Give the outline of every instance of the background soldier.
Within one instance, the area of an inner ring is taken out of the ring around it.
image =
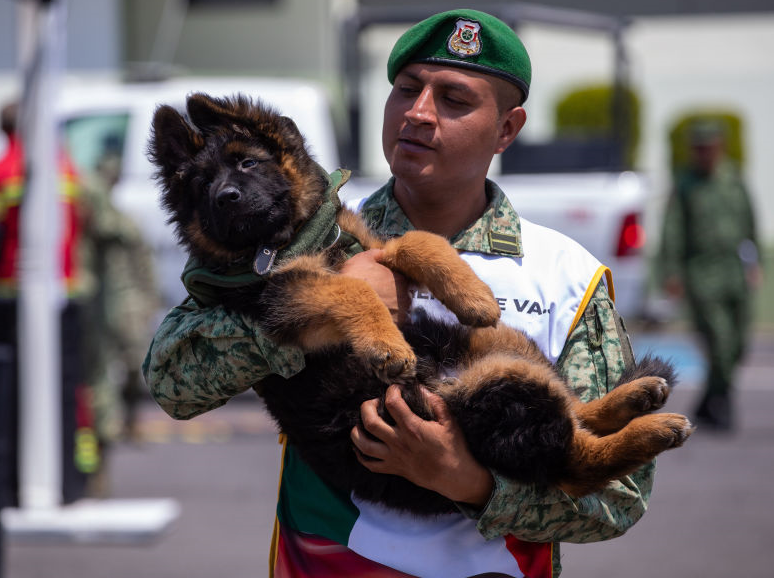
[[[730,398],[735,370],[743,355],[749,327],[751,290],[759,285],[761,278],[754,218],[748,193],[737,166],[725,154],[726,131],[720,121],[696,120],[688,130],[690,153],[688,166],[676,173],[673,189],[668,202],[664,220],[660,263],[666,294],[674,298],[684,297],[689,306],[692,319],[706,346],[709,364],[709,371],[703,395],[696,409],[696,419],[701,424],[721,431],[732,428],[732,413]]]
[[[88,298],[84,300],[82,322],[84,329],[84,364],[94,415],[95,432],[99,447],[99,459],[93,466],[94,477],[90,489],[91,495],[104,496],[110,492],[106,466],[110,447],[121,435],[136,442],[139,438],[136,419],[137,405],[145,390],[140,381],[140,368],[151,333],[151,323],[160,303],[153,267],[151,251],[134,221],[117,208],[112,199],[112,190],[120,173],[121,153],[119,140],[108,136],[103,143],[103,153],[93,172],[84,178],[84,199],[83,210],[84,236],[81,253]]]

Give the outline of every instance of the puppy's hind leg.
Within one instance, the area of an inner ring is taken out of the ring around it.
[[[694,428],[686,417],[678,414],[663,413],[643,416],[636,418],[618,432],[604,437],[599,437],[588,431],[578,427],[573,435],[566,476],[558,486],[568,494],[577,497],[601,490],[611,481],[629,474],[652,460],[663,451],[681,446],[691,434]]]
[[[573,420],[564,384],[552,371],[544,365],[502,354],[494,354],[478,360],[461,372],[456,380],[447,380],[439,385],[437,391],[446,402],[464,434],[471,452],[480,463],[524,483],[554,484],[561,479],[573,428]]]
[[[618,431],[633,419],[661,408],[665,405],[675,380],[675,373],[672,365],[658,358],[646,357],[638,363],[636,367],[624,374],[618,386],[601,398],[585,403],[578,401],[574,403],[573,410],[586,428],[599,435],[605,435]]]

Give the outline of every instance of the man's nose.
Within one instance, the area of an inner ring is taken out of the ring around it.
[[[430,87],[425,87],[419,94],[406,114],[407,119],[414,124],[434,123],[436,119],[436,112],[434,99],[432,91]]]

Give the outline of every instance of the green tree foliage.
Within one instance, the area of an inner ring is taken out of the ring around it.
[[[611,84],[596,84],[578,87],[573,89],[560,99],[555,108],[555,118],[556,136],[561,139],[594,139],[614,137],[614,90]],[[626,88],[622,91],[624,118],[623,129],[625,142],[624,149],[624,161],[627,168],[634,168],[640,137],[640,99],[632,88]]]

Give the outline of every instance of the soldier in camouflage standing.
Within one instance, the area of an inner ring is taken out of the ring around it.
[[[695,414],[699,423],[721,431],[731,429],[733,422],[731,395],[735,371],[743,355],[750,323],[751,290],[760,283],[761,278],[754,218],[749,196],[737,166],[725,155],[725,131],[720,121],[702,120],[693,123],[688,130],[690,154],[688,167],[677,173],[664,218],[660,265],[665,292],[673,298],[685,298],[689,306],[693,322],[705,343],[709,366],[706,384]]]
[[[491,287],[501,307],[503,321],[528,332],[586,401],[604,395],[633,361],[631,347],[604,282],[605,268],[571,239],[521,219],[497,185],[485,177],[493,157],[507,148],[522,128],[531,75],[530,59],[520,40],[507,25],[488,14],[472,10],[457,10],[436,15],[410,28],[394,46],[387,70],[393,88],[385,108],[382,144],[394,178],[361,205],[361,214],[374,229],[386,236],[398,236],[417,228],[444,235]],[[480,466],[472,457],[459,430],[438,397],[432,398],[439,422],[425,422],[409,411],[396,387],[390,388],[386,404],[396,423],[388,425],[375,415],[373,402],[363,404],[364,423],[374,439],[355,429],[352,440],[363,453],[378,458],[366,464],[377,471],[399,475],[460,503],[460,513],[427,520],[389,511],[372,504],[352,503],[350,495],[332,490],[310,470],[288,442],[285,451],[270,568],[272,576],[445,576],[498,575],[550,578],[560,573],[559,541],[592,542],[620,536],[644,514],[655,471],[652,464],[579,501],[556,489],[526,486]],[[207,307],[190,300],[168,313],[151,345],[142,370],[156,400],[173,418],[186,419],[218,407],[257,384],[268,374],[291,375],[304,368],[303,352],[271,342],[254,323],[219,306]],[[352,256],[341,273],[367,279],[399,318],[406,289],[404,281],[378,263],[378,249]],[[446,314],[424,289],[412,288],[410,305]]]
[[[121,156],[119,142],[112,138],[105,138],[103,153],[93,171],[84,177],[84,205],[82,217],[84,225],[84,241],[80,247],[88,298],[84,300],[82,322],[84,329],[84,363],[93,411],[99,454],[92,467],[94,475],[90,484],[90,493],[97,498],[109,494],[108,460],[111,445],[122,436],[137,441],[136,407],[141,397],[141,378],[139,372],[148,338],[152,330],[153,317],[160,304],[151,252],[135,222],[114,205],[112,191],[120,173]]]

